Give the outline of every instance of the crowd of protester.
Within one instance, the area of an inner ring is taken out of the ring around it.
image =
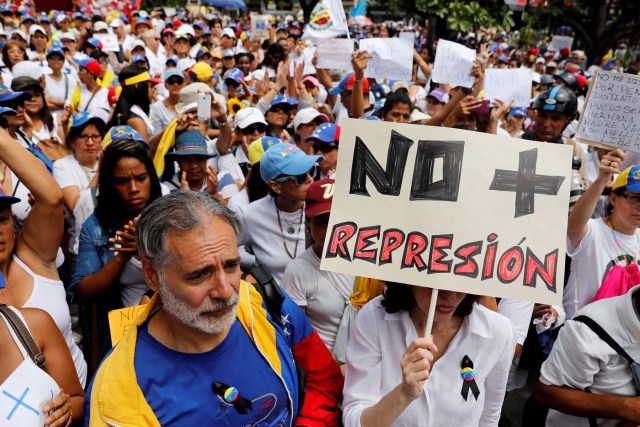
[[[207,425],[400,426],[508,425],[502,406],[507,393],[540,376],[537,388],[525,406],[522,425],[577,426],[640,424],[640,301],[638,259],[640,244],[640,156],[630,152],[588,146],[573,139],[592,75],[601,68],[640,75],[640,61],[623,66],[615,57],[589,58],[580,50],[549,51],[546,46],[518,47],[507,32],[484,30],[457,40],[477,50],[471,89],[435,83],[431,78],[437,43],[428,39],[426,28],[399,23],[351,25],[351,38],[396,37],[401,30],[415,33],[411,81],[392,81],[364,77],[371,54],[356,47],[349,70],[320,69],[315,55],[311,74],[299,60],[314,41],[301,37],[305,26],[291,17],[273,19],[267,40],[253,38],[250,15],[234,17],[185,13],[169,17],[162,11],[91,15],[88,10],[43,12],[0,6],[0,309],[0,319],[0,425],[95,426]],[[340,144],[340,123],[347,118],[445,127],[572,147],[572,198],[567,230],[567,270],[563,304],[556,306],[447,291],[439,291],[431,336],[424,336],[432,289],[321,270],[320,263],[332,202]],[[528,107],[512,107],[510,100],[483,101],[483,77],[488,68],[531,68],[532,98]],[[109,311],[145,304],[118,344],[112,348]],[[106,49],[100,35],[112,35],[118,47]],[[41,353],[34,355],[26,336]]]

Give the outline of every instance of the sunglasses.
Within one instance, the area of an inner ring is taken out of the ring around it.
[[[274,179],[274,181],[280,183],[284,183],[290,181],[295,181],[297,185],[302,185],[307,182],[308,176],[311,175],[311,177],[315,176],[317,167],[318,166],[314,165],[311,170],[303,174],[293,176],[287,175],[282,175]]]
[[[631,194],[627,193],[624,193],[620,196],[622,197],[626,200],[635,205],[640,205],[640,196],[638,195]]]
[[[267,127],[263,124],[256,124],[247,127],[243,129],[240,129],[241,133],[245,135],[251,135],[256,133],[256,132],[260,133],[264,133]]]
[[[315,152],[329,153],[333,151],[338,149],[338,145],[331,145],[324,143],[326,144],[315,144],[314,143],[313,148]]]
[[[167,85],[173,85],[182,84],[183,80],[179,78],[170,78],[167,82],[166,81]]]
[[[287,114],[289,112],[290,108],[282,106],[275,106],[271,108],[270,107],[269,112],[278,113],[283,113]]]
[[[230,86],[236,88],[240,86],[240,83],[234,80],[229,79],[224,81],[227,86]]]
[[[2,106],[8,108],[12,108],[10,109],[16,110],[19,108],[24,108],[24,100],[19,100],[21,101],[11,101],[2,103]]]

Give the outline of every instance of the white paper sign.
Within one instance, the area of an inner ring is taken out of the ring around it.
[[[550,304],[562,304],[562,299],[572,151],[571,146],[520,140],[515,145],[512,138],[447,128],[346,119],[342,121],[337,176],[344,178],[336,180],[321,269],[420,286]]]
[[[354,44],[353,40],[345,39],[317,39],[318,64],[318,68],[323,69],[351,69],[352,67],[351,59],[354,48]]]
[[[102,50],[105,52],[119,52],[120,48],[119,47],[119,43],[116,34],[93,34],[102,44]]]
[[[591,145],[603,145],[608,147],[621,148],[635,152],[640,153],[640,77],[628,74],[599,71],[593,79],[579,124],[576,139]]]
[[[432,75],[432,80],[437,83],[444,83],[449,84],[454,87],[459,86],[467,88],[471,88],[474,82],[474,77],[470,74],[476,55],[475,51],[457,43],[451,42],[440,38],[437,48]]]
[[[251,17],[251,35],[252,39],[257,39],[262,40],[270,38],[269,27],[269,20],[268,16],[264,15],[260,15],[253,14]]]
[[[571,50],[573,42],[573,37],[563,36],[553,36],[551,42],[548,47],[548,51],[560,51],[565,48]]]
[[[492,100],[499,99],[505,102],[513,101],[512,106],[517,107],[528,107],[531,99],[532,83],[532,77],[531,70],[526,68],[510,69],[502,69],[492,68],[485,71],[484,82],[484,98]]]
[[[290,55],[290,76],[293,76],[295,71],[295,66],[297,66],[302,62],[304,62],[304,68],[303,75],[315,74],[316,70],[312,63],[313,59],[316,49],[315,47],[308,47],[303,50],[301,55],[296,56]]]
[[[60,389],[53,379],[47,375],[30,360],[24,360],[0,386],[0,424],[4,427],[42,427],[46,416],[42,411],[42,407],[60,394]]]
[[[365,77],[370,78],[383,78],[391,80],[395,80],[410,81],[412,76],[413,54],[413,41],[405,37],[397,38],[376,38],[364,39],[359,42],[359,46],[360,50],[365,50],[374,56],[369,60],[365,73]]]

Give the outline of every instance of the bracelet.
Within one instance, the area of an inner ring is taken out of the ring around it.
[[[71,410],[69,412],[69,417],[67,423],[66,422],[65,427],[69,427],[71,425],[73,418],[73,414]]]

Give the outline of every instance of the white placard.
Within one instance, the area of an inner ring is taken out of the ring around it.
[[[467,88],[471,88],[474,82],[474,77],[470,75],[472,67],[476,58],[476,52],[462,45],[442,39],[438,42],[436,53],[432,75],[431,77],[434,82],[449,84],[454,87],[459,86]]]
[[[290,76],[293,76],[295,71],[295,66],[299,65],[302,62],[304,62],[304,68],[303,75],[315,74],[316,70],[312,63],[313,59],[316,49],[315,47],[306,47],[302,52],[302,54],[294,56],[293,52],[290,57]]]
[[[346,119],[342,121],[336,183],[320,269],[446,290],[562,305],[563,283],[572,150],[570,146],[521,140],[515,145],[512,138],[447,128]]]
[[[574,38],[566,36],[553,36],[551,42],[548,47],[548,51],[560,51],[563,49],[567,48],[571,50]]]
[[[499,99],[505,102],[513,100],[512,107],[528,107],[532,94],[532,75],[531,70],[526,68],[508,69],[502,69],[493,68],[485,70],[484,83],[484,98],[492,100]]]
[[[581,117],[576,137],[577,140],[591,145],[621,148],[635,152],[640,153],[640,77],[629,74],[616,73],[605,71],[600,71],[594,76]]]
[[[351,59],[354,48],[354,44],[353,40],[347,39],[317,39],[318,64],[318,68],[323,69],[352,69]]]
[[[376,38],[364,39],[359,42],[359,48],[372,54],[374,56],[369,61],[365,73],[365,77],[370,78],[383,78],[391,80],[395,80],[410,81],[412,76],[413,54],[413,40],[406,37],[400,37],[398,38]]]
[[[256,39],[263,40],[270,38],[269,25],[269,20],[268,16],[264,15],[260,15],[252,14],[251,17],[251,35],[252,39]]]
[[[102,44],[102,50],[105,52],[119,52],[120,50],[118,39],[115,34],[99,34],[93,34]]]

